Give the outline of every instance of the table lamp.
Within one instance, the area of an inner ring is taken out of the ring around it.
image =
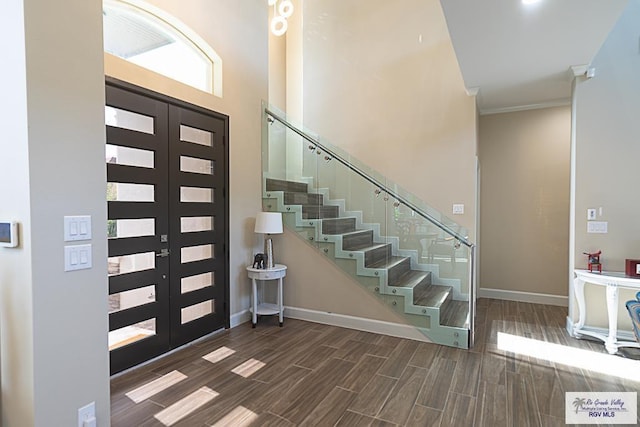
[[[267,257],[267,262],[265,268],[269,269],[274,268],[275,263],[274,263],[272,239],[268,236],[271,234],[279,234],[283,233],[282,216],[281,212],[259,212],[256,217],[255,229],[254,232],[265,234],[264,247],[264,252]]]

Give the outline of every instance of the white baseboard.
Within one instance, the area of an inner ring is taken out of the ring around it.
[[[568,306],[568,297],[548,294],[535,293],[485,288],[480,288],[478,291],[478,297],[497,299],[530,303],[542,304],[558,306]]]
[[[230,328],[233,328],[251,320],[251,315],[250,310],[246,309],[242,311],[231,315],[230,320]]]
[[[413,326],[371,319],[363,318],[340,314],[293,307],[285,307],[285,316],[291,318],[329,325],[392,336],[426,342],[432,342],[419,329]]]

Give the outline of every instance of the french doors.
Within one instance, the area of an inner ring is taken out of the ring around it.
[[[109,263],[109,342],[112,374],[143,362],[228,325],[228,264],[226,250],[228,239],[228,204],[226,196],[228,177],[228,117],[120,83],[108,81],[106,91],[106,139]]]

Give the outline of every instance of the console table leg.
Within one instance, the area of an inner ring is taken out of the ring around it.
[[[579,337],[579,333],[575,332],[583,327],[585,323],[586,317],[586,304],[584,291],[585,281],[578,277],[576,277],[574,281],[574,290],[578,305],[579,311],[579,318],[578,322],[574,324],[573,333],[574,337]]]
[[[611,354],[615,354],[618,350],[617,341],[617,329],[618,287],[614,285],[609,284],[606,288],[607,311],[608,315],[609,331],[605,345],[606,350]]]
[[[280,277],[278,283],[278,295],[279,317],[279,326],[282,327],[283,325],[283,279],[284,278]]]
[[[255,328],[257,323],[257,309],[258,305],[257,300],[257,286],[256,279],[252,279],[252,302],[253,306],[252,319],[252,327]]]

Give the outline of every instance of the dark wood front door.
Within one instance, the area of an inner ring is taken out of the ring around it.
[[[111,372],[115,373],[148,360],[228,325],[228,258],[226,252],[228,241],[228,202],[226,196],[228,177],[228,117],[123,84],[108,81],[106,96],[108,234],[109,238],[109,342],[111,358]]]

